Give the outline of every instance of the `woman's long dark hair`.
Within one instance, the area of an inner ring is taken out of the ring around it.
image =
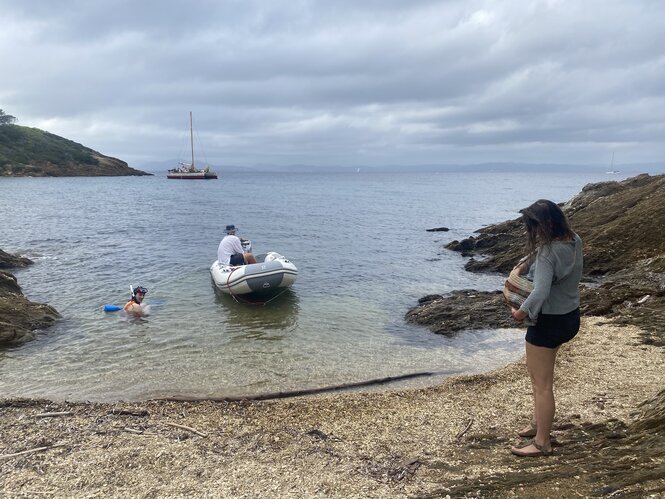
[[[574,234],[565,215],[559,206],[551,201],[543,199],[540,199],[525,209],[519,210],[522,215],[522,219],[526,226],[527,236],[526,249],[528,254],[533,256],[538,247],[548,244],[557,239],[562,239],[573,238]]]

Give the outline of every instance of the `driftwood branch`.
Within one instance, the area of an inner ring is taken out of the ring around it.
[[[223,397],[202,397],[174,396],[155,399],[161,401],[201,401],[224,402],[255,401],[288,398],[358,388],[410,379],[417,377],[430,376],[438,374],[434,372],[418,372],[414,373],[359,382],[328,386],[319,388],[305,389],[289,391],[258,394],[258,395]]]
[[[143,430],[138,430],[133,428],[127,427],[126,427],[122,429],[127,432],[139,435],[146,436],[154,436],[158,435],[157,433],[149,432],[147,432]]]
[[[149,412],[146,410],[131,410],[117,409],[113,409],[109,411],[108,410],[108,414],[113,415],[124,415],[140,417],[144,417],[149,415]]]
[[[174,423],[169,422],[165,422],[166,425],[186,430],[196,434],[202,437],[207,437],[207,434],[201,432],[193,428],[186,426]]]
[[[143,434],[144,432],[140,430],[133,429],[125,426],[124,431],[136,434]]]
[[[54,417],[69,416],[73,415],[73,412],[69,411],[64,411],[62,412],[53,412],[41,413],[34,416],[36,418],[43,418]]]
[[[471,418],[466,426],[461,432],[457,434],[456,439],[458,442],[464,434],[469,430],[472,425],[475,419]]]
[[[8,459],[19,456],[49,450],[54,448],[61,447],[65,446],[65,444],[57,444],[59,445],[47,446],[39,447],[18,452],[10,454],[0,455],[0,460]]]

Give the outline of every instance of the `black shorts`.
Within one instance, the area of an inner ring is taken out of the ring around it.
[[[525,339],[527,342],[535,346],[550,348],[556,348],[574,338],[578,332],[580,327],[580,309],[578,308],[571,312],[559,315],[549,314],[539,314],[536,325],[528,327]]]
[[[230,257],[230,265],[243,265],[245,264],[244,257],[242,254],[236,253]]]

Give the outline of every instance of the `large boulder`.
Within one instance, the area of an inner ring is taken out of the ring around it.
[[[505,300],[501,292],[481,292],[474,290],[458,290],[445,296],[437,295],[429,295],[420,299],[418,306],[409,310],[406,315],[406,320],[418,324],[428,326],[433,333],[449,336],[461,330],[469,330],[493,328],[506,328],[517,327],[507,311]]]

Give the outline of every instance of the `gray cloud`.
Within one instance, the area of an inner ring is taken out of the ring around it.
[[[461,164],[487,161],[605,163],[614,151],[625,162],[659,162],[664,154],[665,82],[665,30],[661,27],[665,4],[658,1],[541,0],[489,1],[313,1],[271,2],[266,0],[137,2],[65,0],[60,2],[27,0],[20,3],[0,0],[0,72],[0,107],[24,124],[49,130],[136,165],[175,158],[186,146],[188,110],[194,112],[197,131],[208,160],[216,164],[403,165],[422,163]]]

